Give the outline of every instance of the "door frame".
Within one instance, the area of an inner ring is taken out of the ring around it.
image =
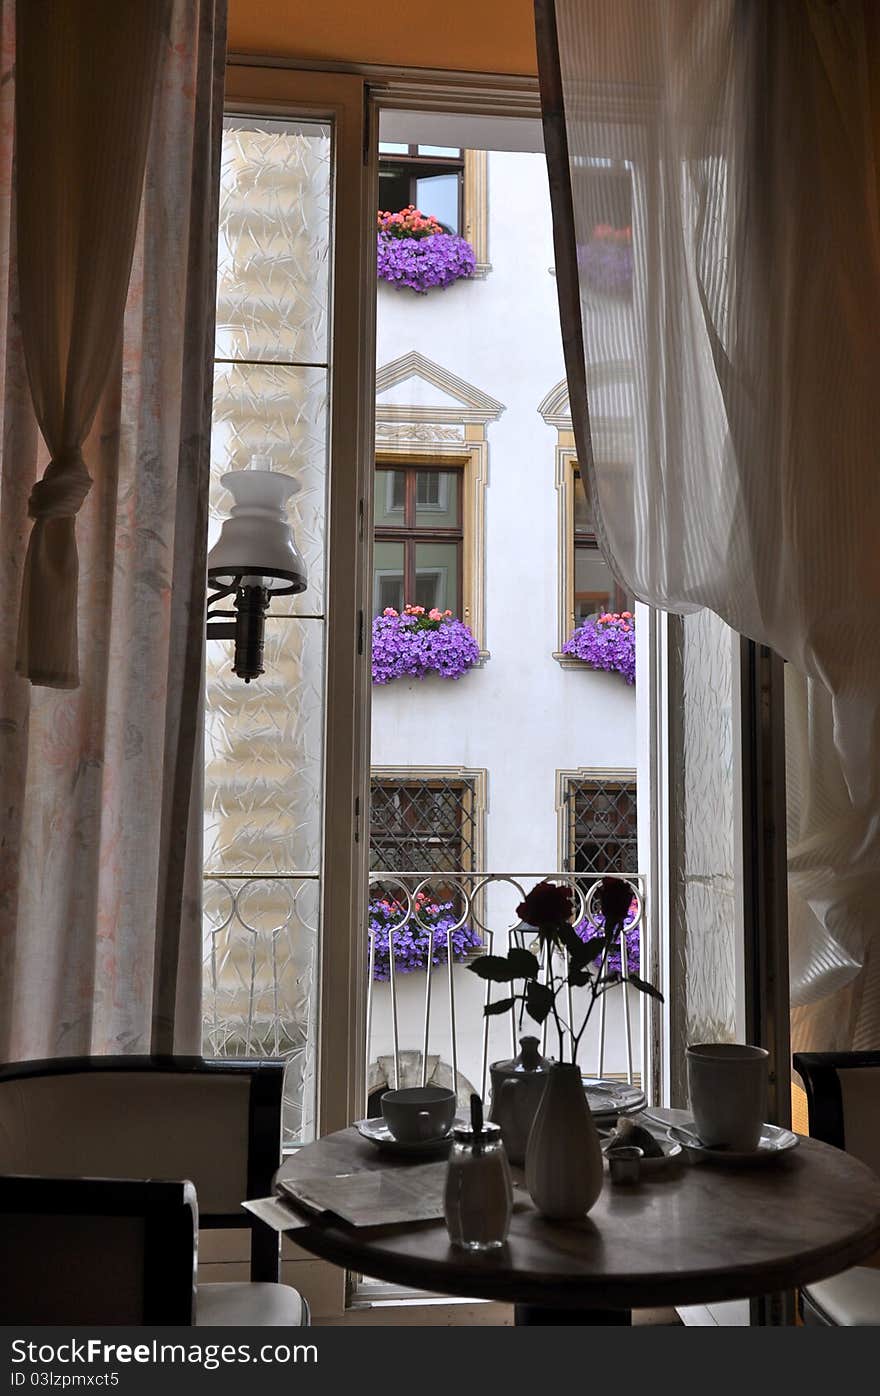
[[[304,72],[272,63],[232,63],[227,70],[225,108],[229,113],[328,120],[333,130],[333,216],[327,530],[327,614],[324,779],[324,822],[322,842],[317,1075],[317,1133],[322,1134],[344,1127],[357,1116],[363,1098],[365,1017],[364,966],[367,954],[362,909],[366,899],[368,778],[370,718],[370,672],[365,620],[368,604],[369,522],[374,421],[374,279],[368,274],[375,255],[371,150],[376,148],[364,80],[354,74]]]

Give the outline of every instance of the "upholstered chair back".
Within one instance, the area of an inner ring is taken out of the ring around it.
[[[190,1184],[66,1178],[4,1177],[0,1179],[0,1224],[4,1239],[0,1252],[0,1314],[5,1324],[161,1324],[190,1325],[194,1318],[197,1220],[195,1192]]]
[[[851,1052],[847,1053],[804,1053],[794,1055],[793,1065],[803,1080],[808,1102],[810,1134],[857,1157],[880,1175],[880,1052]]]
[[[281,1157],[282,1062],[206,1062],[196,1059],[131,1058],[75,1059],[11,1065],[0,1070],[0,1173],[52,1177],[188,1180],[195,1186],[202,1225],[250,1227],[253,1219],[240,1206],[244,1199],[268,1195]],[[255,1248],[265,1253],[256,1278],[277,1278],[277,1239],[264,1228],[253,1231]]]

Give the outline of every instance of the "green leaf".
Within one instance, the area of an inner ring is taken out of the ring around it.
[[[513,996],[484,1005],[484,1016],[500,1015],[511,1010],[515,1002]]]
[[[622,975],[617,971],[610,971],[597,980],[597,987],[610,987],[622,983]]]
[[[513,971],[513,977],[531,979],[536,979],[540,971],[540,965],[538,960],[532,952],[522,948],[513,948],[508,952],[507,959]]]
[[[652,985],[635,974],[628,974],[628,981],[642,992],[662,1002],[664,1001],[664,997],[662,993]]]
[[[508,957],[485,955],[477,958],[468,965],[468,969],[480,978],[499,983],[509,982],[515,977],[515,972],[510,963]]]
[[[539,983],[534,980],[529,980],[526,991],[526,1010],[531,1018],[539,1024],[544,1022],[553,1007],[554,999],[554,994],[547,986]]]

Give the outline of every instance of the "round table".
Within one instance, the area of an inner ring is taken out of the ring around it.
[[[321,1258],[375,1278],[413,1288],[524,1305],[517,1322],[571,1322],[574,1317],[550,1318],[549,1310],[590,1310],[580,1321],[627,1322],[633,1308],[702,1304],[774,1294],[825,1278],[861,1261],[880,1248],[880,1180],[853,1156],[804,1137],[790,1153],[760,1167],[738,1168],[684,1162],[643,1178],[635,1188],[606,1183],[598,1202],[583,1221],[560,1223],[541,1219],[519,1186],[508,1244],[496,1254],[473,1254],[450,1246],[443,1221],[358,1230],[333,1219],[319,1220],[295,1232],[296,1243]],[[306,1145],[282,1165],[277,1180],[410,1165],[379,1153],[351,1127]],[[540,1306],[548,1317],[538,1318],[530,1306]]]

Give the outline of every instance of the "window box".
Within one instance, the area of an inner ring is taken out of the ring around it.
[[[628,684],[634,684],[636,659],[635,640],[635,619],[629,611],[621,613],[605,613],[588,619],[575,630],[563,647],[563,653],[574,657],[593,669],[620,673]]]
[[[468,626],[448,611],[441,613],[436,607],[427,612],[424,607],[406,606],[401,614],[390,606],[374,618],[372,626],[372,680],[374,684],[383,685],[401,677],[419,680],[432,673],[448,679],[458,679],[481,659],[479,647]]]
[[[448,231],[433,217],[423,215],[411,205],[395,213],[379,212],[377,223],[377,273],[379,278],[399,288],[405,287],[422,294],[432,289],[445,287],[457,280],[473,278],[476,268],[476,259],[472,246],[456,233]]]

